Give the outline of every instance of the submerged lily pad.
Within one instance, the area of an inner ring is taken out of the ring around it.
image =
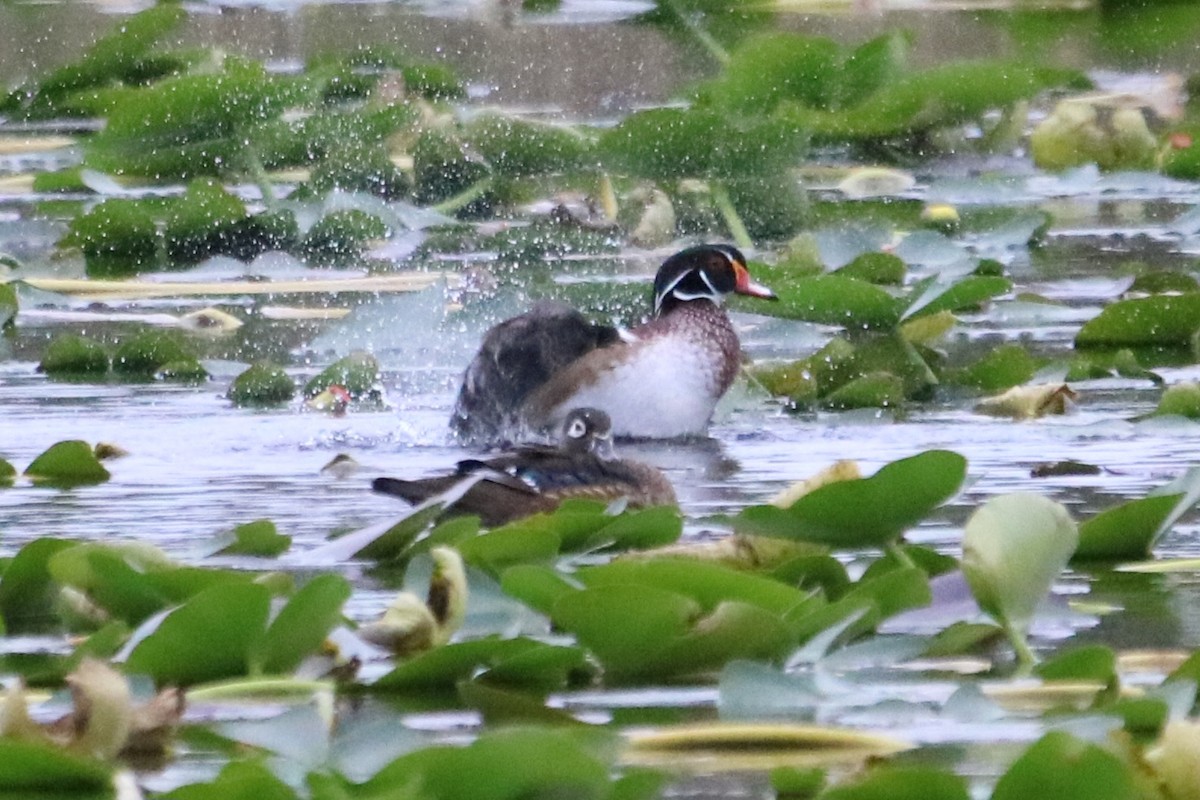
[[[733,519],[738,532],[807,540],[842,547],[884,546],[893,542],[908,528],[914,525],[957,492],[966,475],[966,460],[955,452],[932,450],[885,465],[872,477],[837,482],[821,487],[802,497],[785,510],[769,505],[750,506]]]
[[[41,454],[27,467],[24,473],[36,483],[62,487],[100,483],[108,480],[111,476],[109,472],[98,460],[93,449],[88,443],[81,440],[70,440],[57,443]]]

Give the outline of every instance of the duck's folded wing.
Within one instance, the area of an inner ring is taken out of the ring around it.
[[[618,341],[620,335],[615,327],[593,324],[578,312],[562,304],[544,303],[526,313],[496,325],[486,334],[479,351],[466,369],[450,425],[460,440],[470,444],[488,445],[511,435],[519,410],[530,393],[547,382],[555,374],[588,352]]]

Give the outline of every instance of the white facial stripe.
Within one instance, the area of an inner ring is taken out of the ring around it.
[[[659,293],[655,299],[655,312],[659,311],[663,300],[667,295],[672,294],[675,288],[689,273],[685,271],[678,276]]]
[[[586,423],[581,419],[577,418],[572,420],[565,434],[571,439],[579,439],[586,435],[587,431]]]

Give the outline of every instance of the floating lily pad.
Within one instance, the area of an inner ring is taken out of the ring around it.
[[[466,138],[499,174],[514,177],[558,173],[576,169],[581,165],[589,144],[579,133],[567,127],[531,121],[489,112],[476,118],[466,127]]]
[[[154,379],[183,384],[198,385],[206,382],[211,376],[198,359],[190,357],[183,359],[167,362],[154,372]]]
[[[578,736],[561,727],[503,729],[485,732],[466,747],[444,746],[429,747],[395,760],[360,787],[365,796],[378,796],[419,780],[422,796],[431,800],[454,800],[458,798],[492,798],[496,800],[515,800],[533,797],[562,797],[595,798],[620,796],[611,774],[610,766],[588,747],[609,755],[612,751],[607,738],[586,730]]]
[[[1007,278],[990,276],[967,276],[945,287],[936,283],[930,283],[924,291],[914,290],[912,302],[904,314],[905,318],[918,318],[935,314],[944,311],[959,311],[975,307],[1011,290],[1012,284]]]
[[[288,402],[295,396],[296,388],[292,378],[280,367],[269,364],[255,364],[237,376],[231,385],[227,395],[237,406],[266,406],[277,405]]]
[[[0,283],[0,330],[11,330],[14,325],[19,309],[15,286],[10,283]]]
[[[47,742],[24,741],[3,736],[0,740],[0,791],[34,797],[45,794],[95,792],[97,797],[107,796],[112,787],[113,768],[103,762],[71,752]]]
[[[427,651],[401,664],[371,685],[375,690],[393,692],[426,692],[436,690],[450,691],[461,681],[486,670],[487,680],[495,685],[516,686],[548,686],[559,688],[566,685],[568,674],[583,666],[583,653],[578,648],[547,644],[523,637],[509,638],[489,637],[450,644]]]
[[[354,400],[377,402],[383,400],[380,383],[380,366],[378,360],[371,354],[364,351],[356,351],[334,362],[308,381],[304,386],[303,393],[305,397],[313,397],[333,385],[342,386]]]
[[[860,255],[848,264],[837,270],[838,274],[875,284],[892,285],[902,285],[908,268],[902,259],[891,253],[870,252]]]
[[[59,551],[74,546],[74,542],[46,537],[33,540],[22,547],[8,565],[0,579],[0,617],[8,634],[14,635],[26,632],[46,629],[56,624],[55,602],[58,595],[58,587],[48,571],[48,562]]]
[[[107,469],[100,463],[90,445],[82,440],[71,440],[57,443],[41,454],[26,468],[24,474],[36,483],[61,487],[100,483],[108,480],[111,476]]]
[[[1116,668],[1116,654],[1108,647],[1096,644],[1077,647],[1055,654],[1054,657],[1038,664],[1034,669],[1034,674],[1046,681],[1063,680],[1081,680],[1092,681],[1115,686],[1118,679]]]
[[[1041,359],[1034,357],[1025,347],[1015,344],[1005,344],[988,351],[983,357],[969,366],[956,370],[949,370],[943,377],[947,382],[979,389],[985,391],[1001,391],[1030,381],[1036,372],[1044,363]]]
[[[84,377],[96,379],[107,374],[110,366],[110,355],[104,346],[95,340],[74,334],[59,334],[48,346],[38,367],[39,371],[56,378],[77,378]]]
[[[735,527],[742,532],[819,542],[837,547],[883,546],[895,541],[905,530],[918,522],[957,492],[966,475],[966,460],[955,452],[932,450],[884,466],[872,477],[838,482],[821,487],[802,497],[786,509],[765,505],[747,507],[734,520]]]
[[[1172,385],[1164,391],[1152,416],[1177,415],[1192,419],[1200,419],[1200,383],[1188,381]]]
[[[319,265],[333,266],[344,265],[357,258],[369,241],[387,237],[391,231],[387,224],[378,217],[360,209],[343,209],[328,213],[310,228],[299,244],[300,253],[308,260]]]
[[[213,179],[201,179],[190,183],[185,194],[171,203],[167,212],[164,229],[165,251],[169,267],[178,268],[193,264],[215,254],[229,252],[234,249],[239,226],[248,216],[245,204]]]
[[[562,595],[554,603],[551,616],[557,626],[572,633],[599,659],[609,680],[620,682],[699,673],[717,668],[733,658],[780,658],[795,641],[794,635],[779,617],[755,605],[737,601],[723,601],[707,613],[691,597],[652,586],[617,584],[600,586]]]
[[[1159,295],[1120,301],[1106,306],[1098,316],[1084,324],[1074,339],[1078,347],[1121,347],[1151,345],[1186,347],[1190,345],[1200,328],[1200,293],[1178,295]]]
[[[162,618],[147,623],[148,631],[135,632],[135,643],[126,660],[127,670],[152,676],[159,685],[187,686],[198,683],[245,675],[258,654],[268,617],[270,594],[265,586],[247,583],[215,586],[198,594]]]
[[[1181,496],[1173,494],[1136,499],[1105,510],[1082,523],[1079,528],[1079,543],[1074,558],[1082,560],[1095,559],[1124,559],[1145,557],[1160,534],[1163,525],[1179,503]]]
[[[218,552],[228,555],[246,555],[266,557],[273,557],[285,552],[290,546],[292,537],[278,533],[277,527],[271,520],[263,519],[236,526],[232,531],[233,541]]]
[[[123,17],[113,31],[106,34],[73,62],[58,68],[22,94],[20,106],[27,116],[37,118],[71,116],[76,110],[70,101],[85,90],[102,87],[115,83],[134,84],[146,82],[179,66],[179,60],[161,59],[156,70],[151,47],[186,18],[187,11],[180,6],[165,5],[151,7],[131,16]]]
[[[660,108],[636,112],[602,134],[598,147],[601,159],[613,170],[655,180],[676,180],[686,178],[743,178],[776,174],[796,165],[807,144],[802,129],[787,119],[758,117],[734,118],[717,112],[699,109]]]
[[[905,389],[903,380],[888,372],[876,371],[858,377],[848,382],[821,398],[821,405],[832,410],[846,410],[866,408],[895,408],[903,405],[905,400]]]
[[[125,377],[136,379],[149,379],[165,366],[174,362],[186,362],[196,359],[186,346],[184,339],[175,332],[161,331],[147,331],[119,345],[113,357],[112,364],[114,372]]]
[[[869,770],[866,774],[836,785],[821,794],[822,800],[899,800],[967,800],[971,797],[965,778],[933,767],[918,766],[881,765]]]
[[[443,202],[467,190],[491,175],[491,169],[484,159],[457,136],[446,131],[429,129],[423,132],[413,149],[413,166],[416,183],[416,198],[419,203],[428,204]]]
[[[163,795],[167,800],[253,800],[295,800],[298,796],[294,790],[273,774],[269,768],[258,760],[232,761],[223,767],[218,775],[211,781],[191,783],[177,788]]]
[[[1054,797],[1061,800],[1134,800],[1142,796],[1137,777],[1130,766],[1101,746],[1082,741],[1065,732],[1053,731],[1045,735],[1025,751],[1000,778],[992,794],[992,800],[1026,800],[1031,797]]]
[[[754,304],[753,309],[758,313],[832,325],[839,325],[849,329],[890,329],[900,323],[904,302],[876,285],[838,274],[825,275],[778,281],[771,273],[760,277],[764,282],[768,282],[779,297],[780,302],[768,304]]]
[[[0,458],[0,486],[9,486],[14,483],[18,473],[16,469],[11,463],[4,459]]]
[[[351,595],[351,584],[340,575],[326,574],[315,577],[294,593],[269,623],[260,649],[251,665],[251,672],[272,675],[287,675],[296,669],[304,658],[318,651],[329,632],[343,621],[342,608]]]
[[[137,175],[160,180],[188,180],[198,177],[219,175],[230,170],[248,170],[252,163],[246,156],[254,126],[277,117],[287,107],[303,100],[312,90],[306,78],[269,74],[261,64],[226,56],[221,72],[175,76],[124,96],[108,110],[106,126],[86,142],[84,159],[86,165],[107,173]]]
[[[113,197],[102,202],[86,213],[76,217],[71,221],[68,232],[59,242],[60,246],[77,247],[83,251],[90,277],[104,277],[130,274],[156,265],[160,259],[161,238],[157,220],[144,201]]]

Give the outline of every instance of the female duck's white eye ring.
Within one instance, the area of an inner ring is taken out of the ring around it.
[[[587,432],[587,426],[584,420],[576,418],[572,420],[567,429],[566,436],[572,439],[578,439],[584,437]]]

